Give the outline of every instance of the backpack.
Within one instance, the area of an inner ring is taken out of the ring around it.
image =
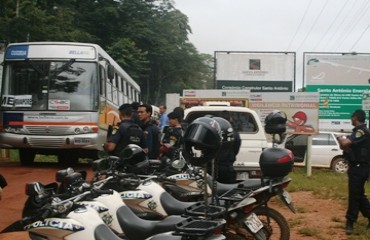
[[[135,144],[141,147],[142,139],[144,138],[144,134],[140,126],[134,123],[124,123],[124,130],[125,134],[124,136],[119,142],[116,147],[114,151],[114,155],[118,156],[125,147],[130,144]]]
[[[125,133],[124,142],[124,146],[126,146],[129,144],[135,144],[140,146],[141,144],[142,139],[144,136],[144,134],[142,130],[138,125],[133,123],[133,124],[128,125],[125,129],[126,135]]]

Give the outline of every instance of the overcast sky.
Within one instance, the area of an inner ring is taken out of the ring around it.
[[[192,34],[188,37],[200,53],[208,53],[213,55],[215,51],[287,51],[296,52],[297,75],[302,69],[302,52],[349,52],[370,53],[370,0],[237,0],[174,0],[176,8],[188,16]],[[299,87],[300,74],[297,78],[297,87]]]

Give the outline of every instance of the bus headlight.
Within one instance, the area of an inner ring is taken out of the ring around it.
[[[90,127],[86,126],[85,126],[81,128],[78,127],[74,129],[75,134],[91,133],[92,131]]]
[[[20,134],[20,133],[24,134],[25,133],[25,129],[21,128],[16,128],[8,127],[4,129],[5,132],[10,133]]]

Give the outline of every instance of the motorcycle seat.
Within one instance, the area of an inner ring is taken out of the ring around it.
[[[262,185],[261,179],[249,179],[242,181],[242,182],[230,184],[226,184],[217,182],[217,195],[219,196],[223,194],[232,189],[237,188],[244,188],[254,190],[261,187]],[[264,180],[265,185],[267,184],[268,186],[268,181],[266,180]]]
[[[160,197],[160,201],[162,205],[164,210],[166,211],[167,215],[181,215],[185,213],[185,209],[197,203],[198,202],[183,202],[178,200],[171,195],[167,192],[163,192]]]
[[[117,210],[117,218],[120,225],[123,231],[127,238],[136,240],[145,239],[149,237],[157,234],[166,232],[175,231],[176,229],[175,225],[180,222],[185,221],[183,220],[187,219],[180,216],[169,216],[160,221],[155,221],[145,220],[140,218],[132,212],[132,211],[128,206],[124,205]]]
[[[114,240],[123,240],[115,234],[108,226],[104,224],[101,224],[95,229],[94,234],[95,240],[107,240],[105,239]]]

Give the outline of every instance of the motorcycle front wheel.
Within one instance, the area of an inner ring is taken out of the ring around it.
[[[259,207],[254,210],[254,212],[258,217],[263,224],[264,226],[264,230],[268,240],[289,240],[290,238],[290,230],[289,225],[287,221],[283,215],[274,209],[267,207]]]

